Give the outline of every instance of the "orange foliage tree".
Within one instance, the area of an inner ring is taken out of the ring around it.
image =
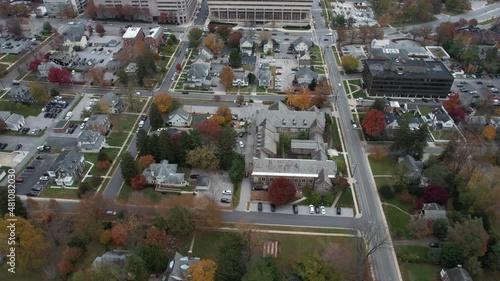
[[[375,109],[371,109],[371,110],[367,112],[366,116],[363,120],[362,125],[364,129],[366,134],[370,136],[377,136],[382,132],[384,131],[385,127],[385,120],[384,113],[381,111]]]
[[[129,233],[129,229],[128,225],[121,223],[114,226],[111,231],[111,235],[115,244],[118,245],[120,245],[124,243]]]
[[[226,124],[228,124],[231,122],[232,118],[232,113],[230,108],[225,106],[221,106],[220,108],[219,106],[216,112],[216,115],[221,116],[224,118]]]
[[[485,139],[489,141],[493,140],[496,136],[496,130],[493,126],[489,125],[486,125],[482,132],[482,135]]]
[[[219,53],[222,49],[224,46],[224,42],[215,34],[209,34],[204,41],[204,44],[214,53]]]
[[[167,93],[160,93],[154,97],[154,101],[158,108],[160,112],[164,113],[168,112],[171,108],[173,103],[173,98]]]
[[[131,179],[131,183],[132,187],[136,190],[143,190],[146,186],[146,179],[144,175],[142,174],[140,174]]]
[[[188,268],[188,273],[191,277],[190,281],[213,281],[215,277],[215,273],[217,268],[217,264],[213,261],[209,259],[204,259],[199,262],[193,265]]]
[[[111,164],[111,162],[107,161],[98,161],[96,164],[96,168],[99,170],[106,170],[110,168]]]
[[[148,229],[147,234],[147,243],[150,244],[157,244],[163,247],[166,247],[169,239],[167,234],[165,230],[153,226]]]
[[[150,155],[144,155],[139,158],[139,170],[142,170],[148,167],[155,162],[154,156]]]
[[[58,264],[58,268],[61,274],[61,275],[65,276],[69,274],[74,270],[74,266],[69,261],[65,260],[61,260]]]
[[[291,89],[286,90],[287,94],[287,104],[296,108],[303,110],[310,108],[312,106],[311,95],[311,91],[307,88],[303,88],[298,92],[294,93]]]

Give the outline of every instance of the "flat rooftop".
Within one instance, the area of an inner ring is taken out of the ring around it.
[[[379,59],[369,59],[362,61],[368,68],[373,77],[395,78],[398,77],[418,78],[427,77],[431,78],[448,79],[452,80],[454,79],[452,75],[442,63],[438,61],[426,61],[418,59],[414,59],[395,61],[391,61]],[[392,64],[392,70],[394,67],[404,69],[400,72],[394,71],[383,66],[387,63]],[[411,71],[412,68],[417,69],[424,69],[424,71]]]
[[[126,31],[122,37],[124,39],[131,39],[136,38],[138,34],[142,29],[141,27],[129,27]]]

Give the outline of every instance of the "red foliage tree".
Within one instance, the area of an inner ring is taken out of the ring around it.
[[[446,205],[447,200],[449,195],[447,189],[444,187],[437,185],[430,184],[425,188],[423,193],[421,197],[416,203],[417,208],[421,209],[423,205],[423,203],[436,203],[442,205]]]
[[[177,63],[176,68],[176,69],[178,72],[182,71],[182,67],[180,63]]]
[[[36,71],[37,70],[39,65],[40,65],[42,61],[40,60],[36,60],[32,61],[29,65],[29,69],[32,71]]]
[[[64,68],[59,69],[54,67],[49,69],[48,76],[48,81],[55,84],[57,83],[62,84],[67,84],[71,82],[71,73],[68,69]]]
[[[448,21],[449,22],[444,22],[440,24],[440,25],[436,27],[436,38],[438,42],[439,43],[443,43],[445,42],[453,39],[456,33],[454,24]]]
[[[148,229],[147,234],[147,243],[150,244],[156,244],[165,247],[167,246],[169,238],[165,230],[160,229],[154,226],[153,226]]]
[[[93,0],[90,0],[87,4],[85,8],[85,11],[87,15],[93,19],[96,19],[97,17],[97,9],[95,5]]]
[[[115,244],[118,245],[122,245],[129,234],[129,229],[128,225],[124,224],[121,223],[114,226],[111,230],[111,235]]]
[[[287,203],[291,201],[295,198],[297,190],[293,183],[286,178],[280,177],[274,179],[269,187],[268,198],[269,201],[277,205],[282,205]]]
[[[470,27],[474,27],[478,25],[478,20],[474,18],[473,18],[469,20],[468,24]]]
[[[52,53],[48,52],[44,54],[43,57],[46,61],[47,60],[50,58],[51,54]]]
[[[233,46],[239,46],[240,39],[242,38],[242,34],[239,32],[234,32],[230,34],[228,38],[228,43]]]
[[[99,34],[102,37],[106,31],[101,23],[97,23],[95,27],[95,32]]]
[[[385,128],[385,120],[384,113],[381,111],[375,109],[371,109],[371,110],[367,112],[366,116],[363,120],[362,125],[367,135],[372,136],[378,136]]]
[[[216,25],[212,23],[211,22],[208,26],[208,28],[211,33],[215,33],[216,29]]]
[[[222,128],[220,124],[217,121],[209,119],[197,125],[196,128],[200,133],[211,141],[211,142],[215,143],[217,142]]]
[[[457,94],[456,94],[449,96],[442,104],[446,111],[449,111],[455,108],[459,105],[459,95]]]
[[[443,102],[443,106],[450,116],[454,121],[454,122],[458,122],[464,119],[465,117],[465,108],[460,104],[459,99],[459,94],[455,94],[450,96]]]
[[[65,276],[69,274],[73,271],[74,267],[73,264],[72,264],[66,260],[61,260],[58,264],[58,268],[61,274],[61,275]]]
[[[142,174],[140,174],[132,178],[131,183],[132,187],[136,190],[142,190],[145,188],[146,184],[146,179],[144,175]]]
[[[465,117],[465,108],[461,107],[458,107],[453,109],[449,111],[448,112],[448,113],[450,116],[456,123],[464,119]]]

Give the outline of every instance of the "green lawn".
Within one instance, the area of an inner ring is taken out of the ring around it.
[[[113,130],[106,139],[107,144],[111,146],[121,146],[124,144],[129,133],[127,132],[123,132],[115,131],[113,128]]]
[[[429,247],[424,246],[408,245],[403,245],[405,246],[399,245],[401,246],[396,246],[396,252],[398,257],[402,255],[403,254],[409,254],[413,255],[418,258],[421,262],[425,263],[429,261],[428,254],[430,250]]]
[[[439,273],[442,267],[437,265],[423,264],[419,264],[399,262],[400,268],[404,281],[437,281],[441,280],[439,276]]]
[[[366,96],[364,91],[362,90],[358,90],[352,93],[352,97],[357,99],[358,98],[365,98]]]
[[[33,71],[29,73],[25,76],[23,80],[26,81],[38,81],[38,79],[41,79],[36,75],[38,74],[34,71]]]
[[[131,131],[133,128],[136,121],[138,117],[137,115],[119,114],[114,114],[110,115],[111,122],[113,125],[113,132],[120,131]]]
[[[8,62],[13,63],[18,60],[18,55],[12,54],[9,54],[5,55],[1,60],[0,58],[0,62]]]
[[[77,193],[77,189],[57,188],[53,188],[45,187],[39,196],[42,197],[55,198],[74,199],[78,199]]]
[[[354,203],[352,194],[351,189],[346,190],[348,191],[344,191],[337,202],[337,206],[342,207],[354,207]]]
[[[2,100],[0,103],[0,111],[8,111],[10,112],[19,114],[25,116],[23,117],[32,116],[38,116],[41,112],[41,110],[44,106],[44,104],[34,104],[27,106],[28,105],[23,105],[19,103],[15,103],[10,101],[6,101]]]
[[[399,238],[407,237],[411,237],[411,236],[407,228],[407,226],[410,220],[410,216],[406,214],[391,206],[383,205],[383,207],[392,237]]]
[[[374,178],[377,188],[379,188],[383,185],[392,185],[394,184],[394,180],[392,178],[388,177],[378,177]]]
[[[387,157],[385,159],[377,161],[372,159],[369,159],[370,164],[373,175],[391,175],[397,164],[397,162],[393,161]]]
[[[420,112],[422,115],[426,115],[432,111],[432,109],[430,107],[426,106],[418,106],[418,110],[419,108]]]
[[[340,136],[338,130],[336,118],[332,117],[332,139],[333,147],[341,149],[341,141]]]

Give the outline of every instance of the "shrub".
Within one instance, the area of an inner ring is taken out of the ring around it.
[[[388,199],[393,198],[395,194],[394,193],[391,186],[387,185],[382,185],[384,186],[381,186],[379,191],[383,198]]]

